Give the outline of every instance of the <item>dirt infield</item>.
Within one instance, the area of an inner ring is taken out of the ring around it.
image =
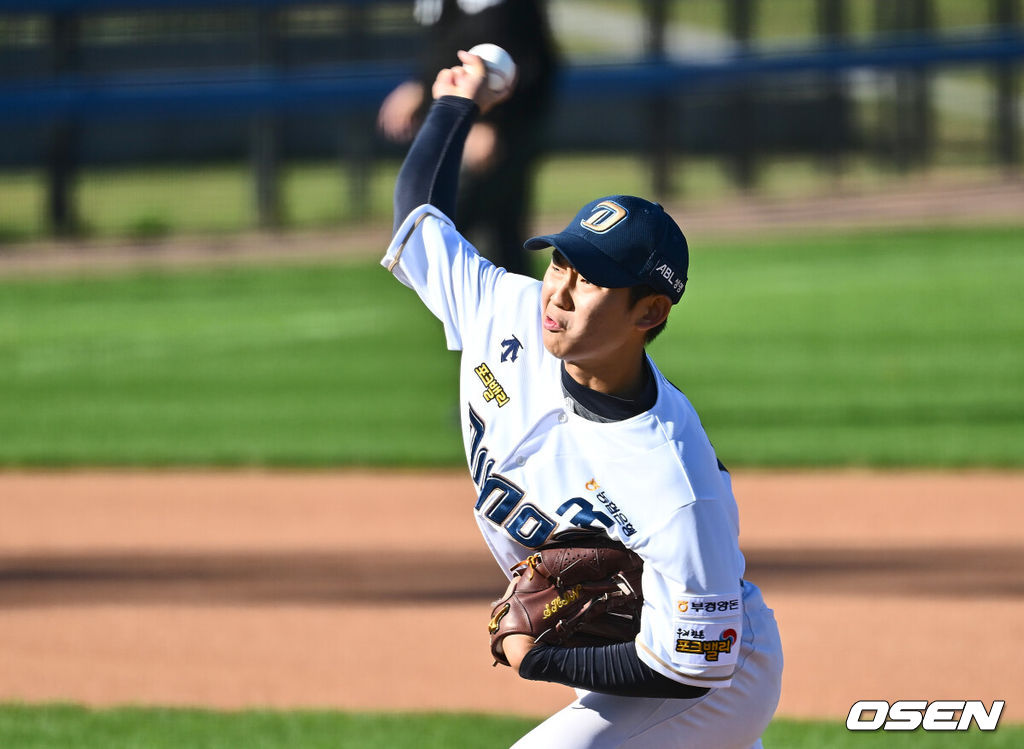
[[[124,704],[479,710],[544,715],[570,700],[567,688],[516,680],[507,669],[491,668],[485,639],[488,602],[504,584],[473,523],[471,483],[460,473],[87,473],[0,475],[0,700],[69,700],[95,705]],[[742,473],[735,476],[750,578],[761,585],[781,624],[787,659],[781,715],[843,717],[857,699],[1006,699],[1004,721],[1024,721],[1024,506],[1024,474]],[[417,527],[405,521],[411,507],[428,502],[434,509],[430,528]]]

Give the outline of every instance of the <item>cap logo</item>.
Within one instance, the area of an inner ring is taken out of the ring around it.
[[[626,217],[628,213],[623,207],[611,201],[602,201],[594,207],[593,211],[587,219],[580,222],[583,227],[595,233],[605,233]]]

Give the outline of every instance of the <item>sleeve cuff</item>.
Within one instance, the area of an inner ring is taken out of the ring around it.
[[[675,666],[663,660],[648,647],[637,639],[636,644],[637,653],[639,660],[656,672],[675,681],[690,686],[706,688],[724,688],[730,686],[733,673],[731,669],[727,674],[714,675],[710,674],[693,674],[682,671]]]

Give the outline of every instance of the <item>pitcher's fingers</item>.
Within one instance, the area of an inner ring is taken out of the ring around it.
[[[473,75],[483,78],[486,77],[486,66],[481,57],[463,50],[457,52],[459,60],[463,63],[463,67]]]

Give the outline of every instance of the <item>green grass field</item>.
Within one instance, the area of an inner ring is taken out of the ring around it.
[[[0,466],[130,465],[458,465],[462,459],[457,423],[456,356],[444,350],[440,326],[410,293],[373,262],[357,264],[130,273],[101,277],[0,281],[0,376],[6,392],[0,402]],[[688,294],[651,352],[663,370],[691,398],[726,465],[801,466],[1021,466],[1024,462],[1024,308],[1016,301],[1024,280],[1020,228],[990,228],[807,236],[694,246]]]
[[[177,235],[223,235],[256,227],[250,169],[243,163],[192,166],[136,166],[129,168],[84,168],[78,176],[74,193],[82,236],[89,239],[136,238],[150,241]],[[285,229],[316,230],[390,221],[397,160],[376,162],[364,185],[356,188],[347,165],[311,163],[287,163],[282,166],[282,222]],[[649,160],[634,154],[553,154],[538,167],[533,204],[547,215],[570,215],[596,195],[619,193],[646,195],[652,190]],[[795,199],[838,189],[867,192],[893,185],[894,172],[869,154],[855,153],[844,158],[842,175],[838,177],[814,157],[778,156],[760,158],[757,194],[764,198]],[[25,244],[19,249],[31,251],[32,243],[47,238],[45,175],[42,170],[0,170],[0,252],[9,244]],[[935,123],[939,139],[936,160],[928,173],[948,179],[978,180],[992,174],[987,162],[987,120],[972,115],[966,122],[947,114]],[[705,156],[681,156],[673,161],[672,184],[674,195],[695,206],[743,194],[731,177],[728,160]],[[945,79],[960,79],[981,73],[945,72]],[[357,188],[366,205],[362,209],[350,199]]]
[[[350,714],[334,712],[215,712],[211,711],[131,708],[92,710],[74,706],[54,705],[40,706],[0,705],[0,746],[24,749],[178,749],[185,747],[192,749],[316,749],[320,747],[335,749],[490,749],[509,745],[539,722],[534,719],[465,714]],[[841,722],[805,722],[776,720],[763,737],[766,747],[780,749],[858,749],[862,747],[895,747],[899,749],[1011,749],[1024,743],[1024,726],[1002,725],[993,732],[980,732],[976,727],[967,733],[849,733]]]

